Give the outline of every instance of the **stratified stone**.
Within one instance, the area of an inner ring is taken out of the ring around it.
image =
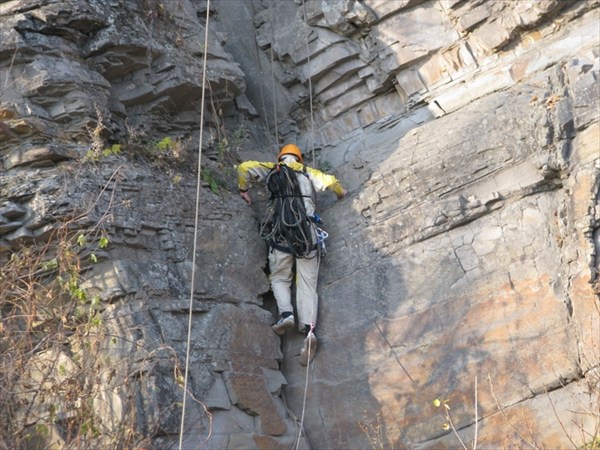
[[[91,400],[100,422],[115,432],[130,412],[149,446],[176,448],[179,436],[184,362],[189,365],[184,446],[215,448],[289,448],[297,444],[299,417],[304,417],[300,447],[329,448],[455,448],[456,436],[441,429],[445,418],[432,401],[446,401],[464,442],[470,443],[478,426],[480,446],[572,446],[578,432],[595,432],[597,404],[585,389],[594,389],[598,350],[598,129],[598,3],[546,1],[531,7],[508,0],[488,2],[397,0],[278,2],[216,2],[208,12],[206,2],[38,2],[4,1],[0,7],[0,161],[0,252],[4,261],[22,245],[43,245],[65,220],[73,233],[89,232],[88,244],[76,246],[82,262],[79,284],[97,309],[106,337],[89,379],[97,393]],[[255,186],[257,203],[250,209],[237,194],[234,165],[240,155],[272,161],[282,140],[316,148],[317,164],[334,172],[349,192],[339,203],[330,192],[319,195],[328,237],[328,255],[321,260],[318,353],[308,369],[297,364],[303,336],[295,332],[280,338],[271,331],[275,306],[269,290],[266,243],[259,238],[258,222],[267,196]],[[65,352],[33,354],[28,364],[43,379],[41,364],[55,360],[67,367],[71,340],[64,340]],[[38,402],[15,416],[28,423],[51,418]],[[202,145],[197,145],[203,81],[209,98]],[[160,152],[167,136],[188,159],[168,158]],[[88,161],[84,156],[92,146],[98,154],[117,143],[123,152]],[[66,440],[53,423],[41,447]],[[210,151],[198,167],[196,149]],[[60,385],[63,378],[47,373]]]

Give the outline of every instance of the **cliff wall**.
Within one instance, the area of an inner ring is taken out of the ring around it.
[[[183,448],[457,448],[476,444],[480,448],[577,448],[598,440],[599,417],[600,123],[600,21],[598,1],[331,0],[210,2],[180,0],[94,1],[0,1],[0,211],[2,399],[0,445],[9,448],[177,448],[181,437]],[[350,192],[340,203],[326,193],[318,199],[329,236],[328,253],[321,263],[318,355],[307,371],[297,363],[302,337],[291,332],[281,339],[270,330],[275,311],[266,268],[267,247],[258,238],[258,222],[267,197],[255,186],[256,205],[250,209],[236,194],[234,164],[245,158],[271,160],[280,145],[288,141],[303,146],[308,163],[334,173]],[[202,140],[199,134],[203,76],[207,85]],[[183,387],[187,387],[185,422],[181,427]]]

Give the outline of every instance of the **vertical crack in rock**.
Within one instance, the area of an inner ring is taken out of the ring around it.
[[[388,340],[386,336],[380,328],[376,321],[374,324],[383,340],[385,341],[393,355],[396,361],[399,366],[409,379],[415,388],[418,388],[418,386],[414,380],[408,372],[400,360],[394,348]]]
[[[589,263],[592,273],[592,277],[591,281],[594,285],[596,293],[600,296],[600,176],[598,176],[596,180],[596,186],[594,187],[595,195],[593,201],[595,205],[591,214],[591,229],[590,236],[592,241],[590,258]],[[600,167],[596,168],[600,171]]]

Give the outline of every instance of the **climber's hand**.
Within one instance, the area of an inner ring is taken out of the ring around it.
[[[342,189],[341,193],[337,194],[338,201],[340,199],[341,199],[346,196],[347,192],[345,189]]]
[[[240,194],[243,199],[250,205],[252,204],[252,200],[249,191],[243,191],[245,192],[240,191]]]

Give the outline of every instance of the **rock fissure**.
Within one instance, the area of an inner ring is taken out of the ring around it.
[[[404,366],[400,360],[396,352],[394,347],[388,342],[386,337],[377,324],[375,324],[379,333],[389,347],[390,350],[394,356],[394,358],[401,369],[415,387],[415,388],[419,387],[417,385]]]

